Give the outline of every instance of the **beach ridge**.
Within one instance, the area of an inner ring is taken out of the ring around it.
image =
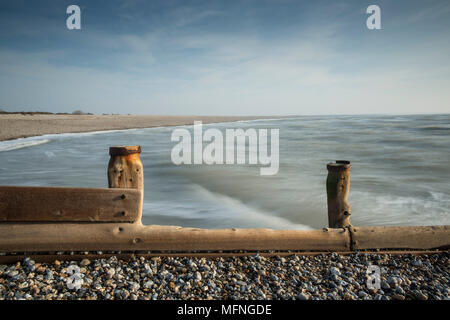
[[[166,126],[173,126],[193,124],[195,120],[201,121],[205,124],[223,122],[230,122],[246,120],[271,119],[282,117],[266,116],[177,116],[155,115],[66,115],[44,114],[0,114],[0,141],[36,136],[47,134],[72,133],[91,132],[95,131],[116,130],[137,129]]]

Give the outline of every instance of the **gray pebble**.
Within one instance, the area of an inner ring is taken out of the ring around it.
[[[298,294],[297,298],[300,300],[309,300],[309,296],[303,293],[299,293],[301,294]]]
[[[81,268],[83,284],[80,290],[69,290],[66,283],[67,275],[65,271],[69,265],[77,262],[58,262],[47,264],[36,264],[32,259],[24,259],[20,264],[0,265],[0,299],[128,299],[132,300],[167,299],[187,300],[192,299],[297,299],[320,300],[325,299],[342,300],[365,299],[388,300],[417,299],[441,299],[450,300],[449,253],[444,252],[434,255],[424,255],[412,257],[407,255],[363,254],[340,255],[335,253],[312,256],[263,257],[259,255],[244,257],[209,258],[157,257],[149,258],[139,257],[126,261],[121,261],[114,257],[107,259],[91,260],[85,259],[78,264]],[[382,270],[381,290],[368,290],[366,271],[369,264],[379,265]]]

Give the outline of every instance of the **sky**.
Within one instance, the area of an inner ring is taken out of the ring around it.
[[[367,1],[229,0],[225,1],[127,0],[90,1],[70,0],[0,0],[0,109],[7,111],[31,111],[70,112],[77,110],[94,113],[189,115],[294,115],[450,113],[450,4],[449,0],[437,1],[385,1],[373,0]],[[66,27],[67,7],[74,4],[81,8],[81,30],[70,30]],[[374,4],[381,8],[381,30],[369,30],[366,25],[368,6]]]

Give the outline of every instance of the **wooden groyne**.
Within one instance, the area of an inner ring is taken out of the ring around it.
[[[219,256],[251,254],[256,252],[267,255],[302,254],[314,254],[328,252],[348,253],[358,251],[382,251],[394,253],[430,252],[437,250],[448,250],[450,246],[450,226],[392,227],[353,227],[350,222],[351,211],[347,199],[350,181],[350,163],[344,160],[328,164],[328,176],[326,186],[328,198],[328,213],[329,227],[321,230],[281,230],[259,229],[203,229],[172,226],[143,225],[141,221],[144,183],[143,167],[139,155],[141,150],[138,146],[125,147],[110,147],[110,160],[108,166],[108,178],[109,188],[77,188],[0,186],[0,263],[11,263],[29,255],[39,261],[104,257],[116,255],[122,258],[138,255],[176,255]]]

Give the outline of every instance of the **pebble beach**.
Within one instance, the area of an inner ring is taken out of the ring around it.
[[[400,255],[353,253],[349,255],[341,255],[334,253],[306,256],[299,255],[266,257],[260,255],[220,258],[154,257],[150,258],[136,257],[131,260],[123,261],[113,257],[107,259],[72,261],[55,261],[51,263],[37,263],[29,258],[15,264],[0,265],[0,300],[77,300],[171,300],[210,299],[253,300],[282,299],[319,300],[450,300],[449,251],[425,255],[416,255],[406,254]],[[371,265],[378,266],[380,271],[379,283],[370,289],[367,284],[368,277],[366,272]]]

